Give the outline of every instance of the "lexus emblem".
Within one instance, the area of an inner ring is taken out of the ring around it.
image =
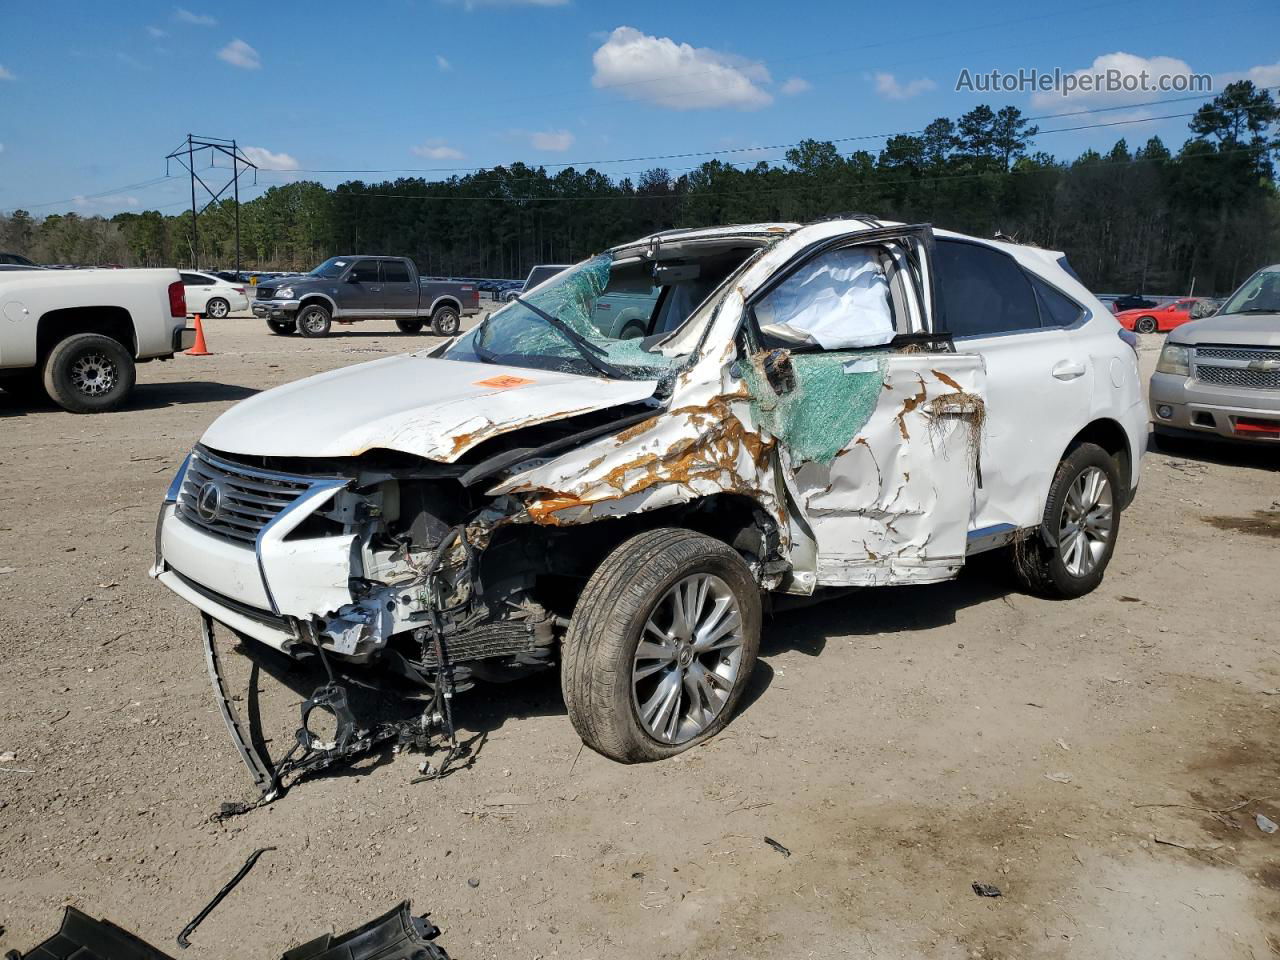
[[[196,512],[200,519],[207,523],[213,523],[218,519],[223,491],[220,482],[216,480],[206,482],[200,487],[197,493],[195,506]]]

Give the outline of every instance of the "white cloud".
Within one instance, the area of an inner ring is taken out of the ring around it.
[[[148,25],[145,29],[149,36],[155,39],[161,39],[169,36],[168,32],[163,29],[153,25]]]
[[[759,85],[770,83],[770,75],[762,63],[707,48],[699,48],[667,38],[648,35],[627,25],[615,29],[593,55],[594,74],[591,81],[596,88],[617,88],[625,97],[677,110],[729,107],[740,109],[755,109],[771,104],[773,97]]]
[[[1185,76],[1192,73],[1190,66],[1180,59],[1165,56],[1145,57],[1119,51],[1096,57],[1090,66],[1070,72],[1079,84],[1079,78],[1090,77],[1090,86],[1101,86],[1091,78],[1100,77],[1106,81],[1106,89],[1073,89],[1065,95],[1056,90],[1036,91],[1031,98],[1032,106],[1039,109],[1067,108],[1078,109],[1083,105],[1137,102],[1175,96],[1177,92],[1140,89],[1141,75],[1146,73],[1148,86],[1154,87],[1161,76]]]
[[[438,69],[442,72],[448,72],[452,70],[452,64],[447,58],[440,54],[437,54],[435,58]]]
[[[0,65],[0,80],[12,80],[16,79],[15,75],[9,70],[2,65]]]
[[[1227,83],[1243,80],[1250,80],[1258,87],[1273,87],[1280,86],[1280,61],[1274,64],[1255,66],[1246,71],[1239,71],[1222,74],[1215,77],[1215,89],[1225,87]]]
[[[480,8],[491,7],[513,7],[517,6],[550,7],[566,6],[570,0],[464,0],[463,5],[468,11]]]
[[[232,65],[242,69],[255,70],[261,67],[260,55],[257,50],[241,39],[237,38],[217,52],[218,58]]]
[[[133,195],[114,194],[106,196],[88,197],[82,195],[77,195],[72,198],[72,206],[84,210],[107,209],[118,209],[122,207],[136,207],[139,203],[139,198]]]
[[[535,149],[543,151],[562,152],[569,149],[575,141],[574,135],[567,130],[534,131],[529,134],[530,145]]]
[[[792,96],[807,92],[812,89],[811,83],[803,78],[798,76],[792,76],[783,83],[780,88],[780,92],[785,95]]]
[[[241,148],[247,158],[257,165],[260,169],[287,170],[294,170],[298,168],[298,162],[293,156],[283,152],[275,153],[265,148],[253,146],[243,146]]]
[[[421,157],[434,160],[463,160],[465,156],[463,152],[447,144],[444,140],[437,138],[427,139],[423,144],[411,148],[412,153]]]
[[[179,7],[174,9],[173,19],[178,22],[198,26],[215,26],[218,21],[211,15],[195,13],[184,8]]]
[[[890,100],[903,100],[912,98],[935,88],[935,82],[928,78],[918,78],[903,84],[891,73],[877,72],[875,76],[875,90],[881,96]]]

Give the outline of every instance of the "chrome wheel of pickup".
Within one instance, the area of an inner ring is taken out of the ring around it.
[[[110,392],[118,380],[118,372],[114,363],[110,358],[101,353],[93,352],[83,354],[74,361],[69,372],[72,385],[81,393],[88,397],[98,397]]]

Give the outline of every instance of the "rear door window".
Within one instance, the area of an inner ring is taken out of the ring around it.
[[[1084,317],[1084,308],[1042,280],[1032,275],[1031,281],[1039,306],[1041,325],[1046,328],[1053,327],[1062,328],[1074,326]]]
[[[935,245],[933,264],[936,276],[936,292],[945,329],[955,337],[979,337],[1040,329],[1040,313],[1036,295],[1028,278],[1011,256],[984,245],[940,238]]]
[[[410,276],[407,265],[402,262],[389,260],[382,263],[383,277],[384,282],[389,283],[410,283]]]

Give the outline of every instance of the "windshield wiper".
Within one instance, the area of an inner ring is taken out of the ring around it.
[[[1233,311],[1233,313],[1240,314],[1267,314],[1280,313],[1280,308],[1254,307]]]
[[[521,304],[563,336],[569,343],[575,347],[586,362],[600,373],[615,379],[627,379],[624,372],[603,358],[606,352],[603,348],[577,333],[563,321],[529,302],[520,296],[515,296],[514,302]]]

